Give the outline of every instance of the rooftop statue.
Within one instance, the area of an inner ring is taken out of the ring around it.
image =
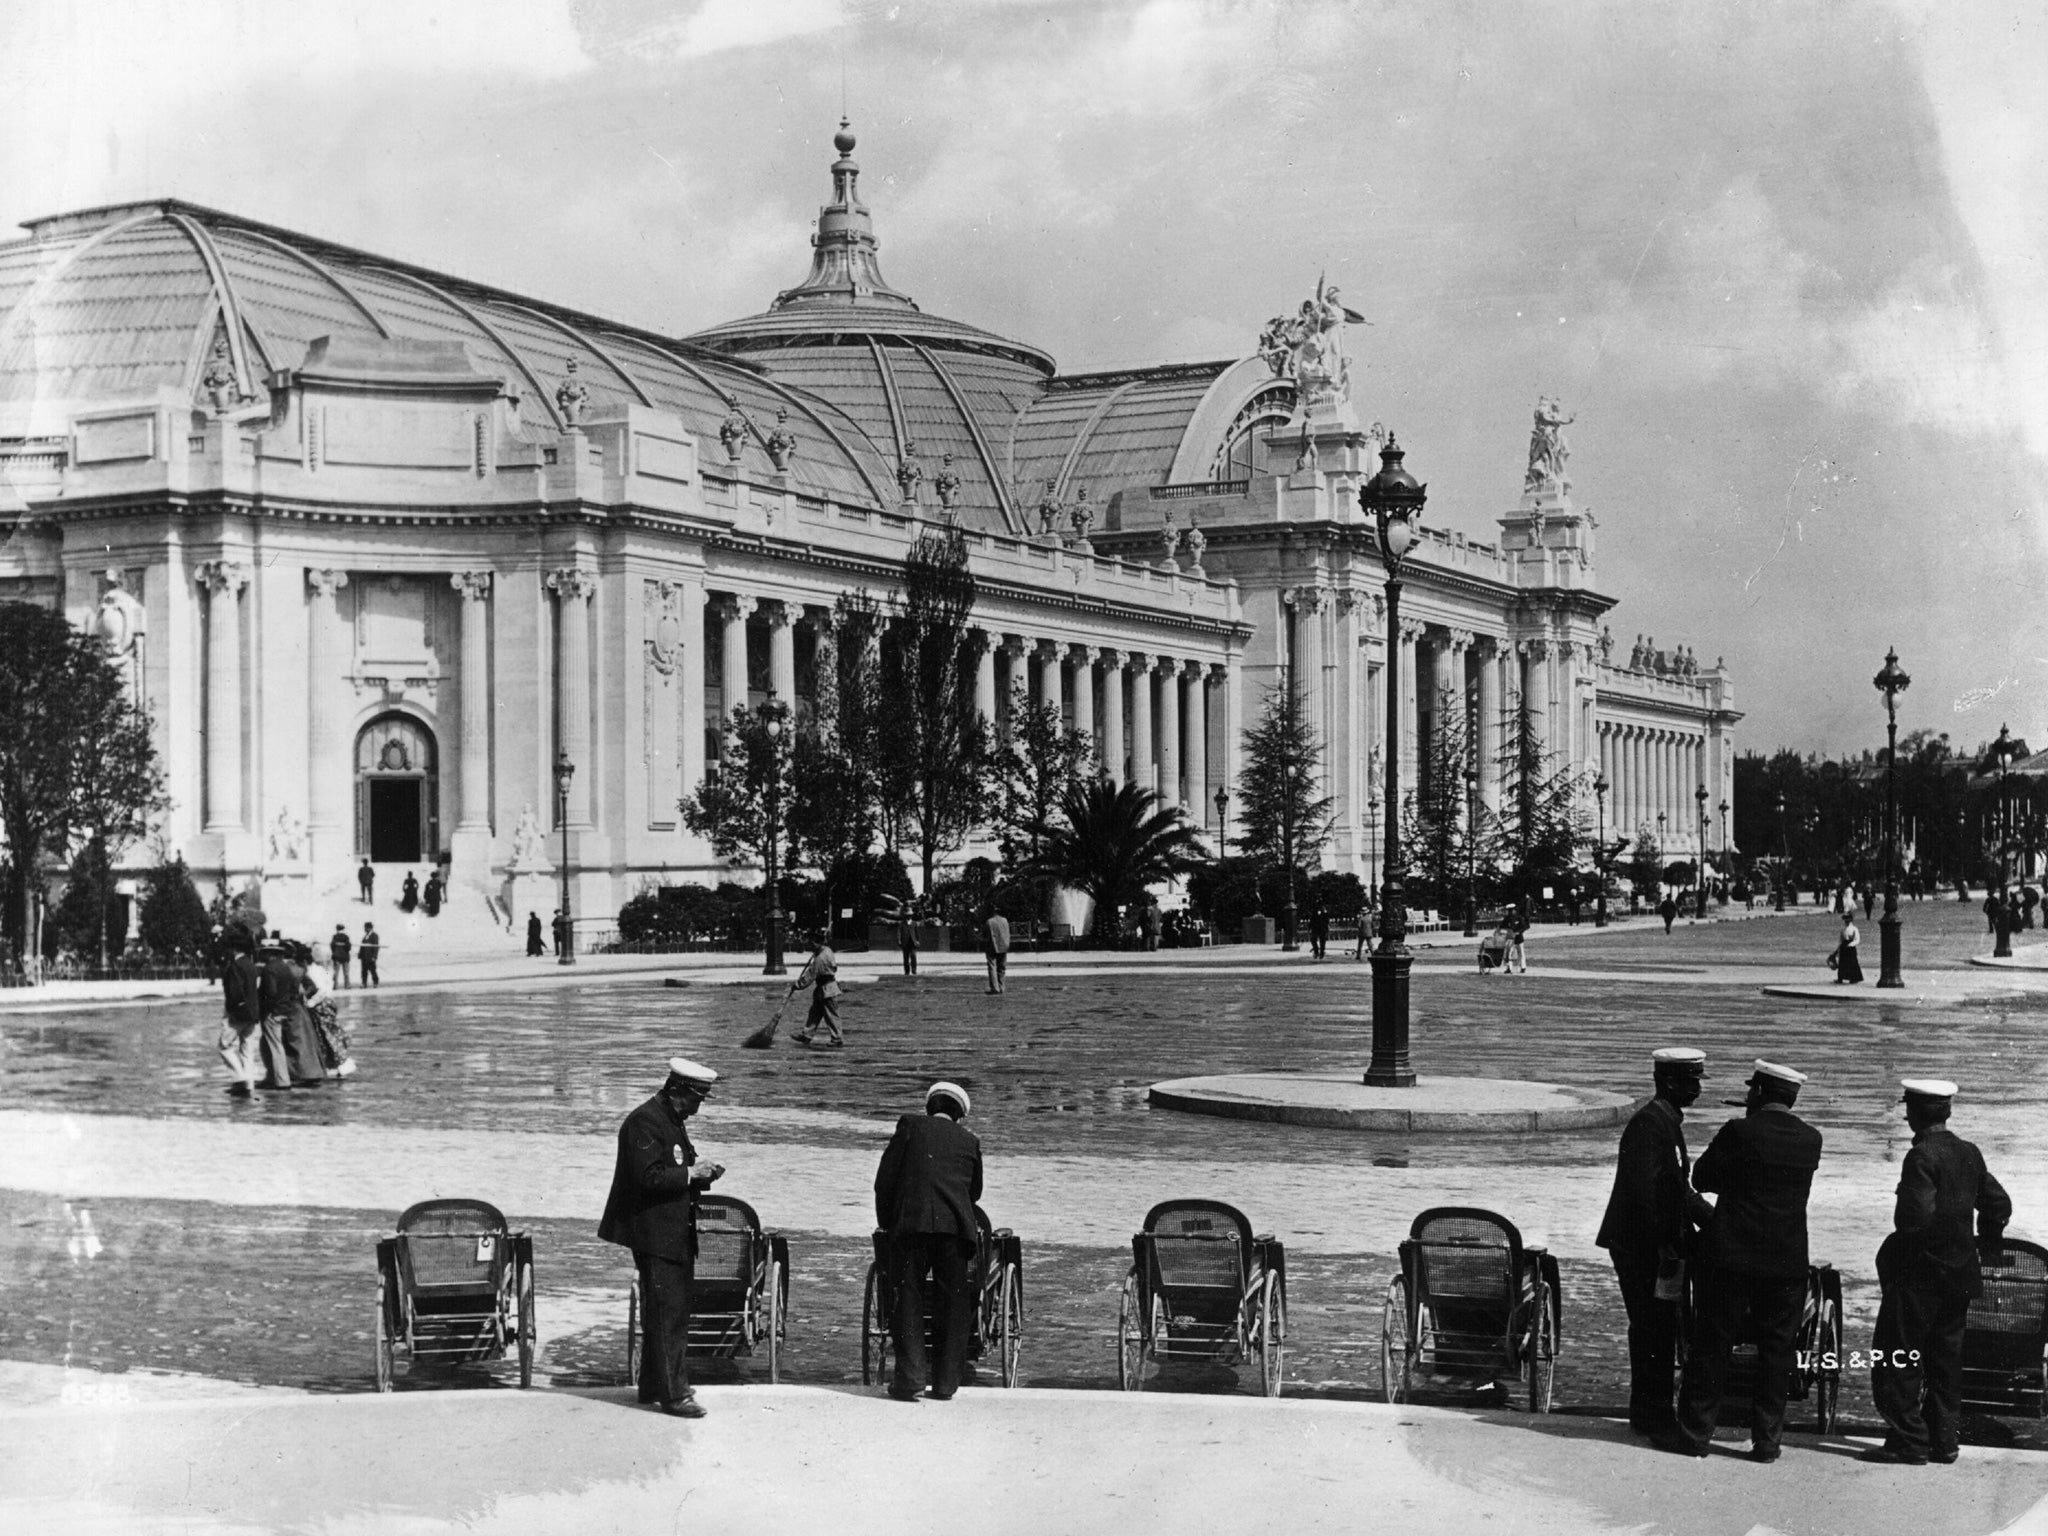
[[[1083,486],[1079,489],[1076,500],[1071,509],[1072,526],[1077,540],[1085,544],[1088,540],[1096,517],[1096,510],[1087,487]]]
[[[1040,536],[1057,536],[1061,522],[1066,521],[1066,509],[1057,496],[1057,481],[1048,477],[1044,482],[1044,490],[1036,505],[1038,521],[1038,532]]]
[[[918,498],[918,489],[926,475],[919,457],[916,444],[912,441],[906,441],[903,446],[902,455],[896,470],[902,501],[907,504],[916,502]]]
[[[567,358],[565,376],[555,392],[555,399],[563,421],[567,427],[574,428],[580,425],[588,410],[589,390],[580,378],[578,359],[573,355]]]
[[[1575,420],[1574,416],[1565,414],[1555,397],[1540,396],[1536,405],[1524,491],[1552,491],[1561,496],[1569,493],[1571,485],[1567,472],[1569,446],[1561,429]]]
[[[950,518],[958,500],[962,477],[953,468],[953,454],[948,452],[943,455],[941,468],[934,480],[934,488],[943,513]]]
[[[1338,289],[1319,280],[1315,296],[1302,302],[1297,315],[1274,317],[1262,331],[1258,352],[1277,378],[1292,378],[1296,383],[1303,410],[1349,400],[1349,363],[1343,349],[1343,328],[1346,322],[1367,324],[1363,316],[1343,305]]]
[[[733,397],[727,396],[728,413],[718,428],[719,437],[730,464],[738,464],[741,460],[744,448],[750,429],[750,421]]]
[[[799,442],[796,436],[788,430],[788,410],[778,409],[776,427],[767,440],[766,447],[776,472],[786,472],[796,452]]]

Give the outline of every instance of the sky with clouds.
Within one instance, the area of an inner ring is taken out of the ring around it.
[[[128,198],[174,195],[679,334],[759,308],[802,275],[841,100],[852,115],[888,278],[925,306],[1047,348],[1068,368],[1245,355],[1267,316],[1294,308],[1324,270],[1373,324],[1350,331],[1361,411],[1395,427],[1431,491],[1430,519],[1483,538],[1518,495],[1533,400],[1551,392],[1569,408],[1577,496],[1600,518],[1599,573],[1623,647],[1639,632],[1729,660],[1750,746],[1833,750],[1881,741],[1882,708],[1869,680],[1893,643],[1915,679],[1901,721],[1975,745],[2007,722],[2041,746],[2048,734],[2048,7],[2000,0],[1795,3],[1236,3],[843,3],[839,0],[177,0],[16,0],[0,13],[0,224]]]

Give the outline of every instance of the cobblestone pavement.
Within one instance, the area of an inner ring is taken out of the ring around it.
[[[368,1386],[374,1243],[402,1204],[437,1193],[483,1194],[536,1234],[545,1374],[567,1384],[603,1382],[622,1361],[625,1255],[593,1238],[618,1118],[658,1083],[664,1056],[683,1051],[727,1072],[698,1137],[796,1251],[787,1372],[803,1383],[857,1380],[869,1180],[882,1137],[934,1075],[968,1080],[990,1159],[989,1210],[1026,1242],[1028,1385],[1105,1387],[1114,1381],[1113,1329],[1129,1234],[1153,1199],[1184,1192],[1229,1197],[1290,1245],[1290,1388],[1339,1396],[1376,1392],[1380,1303],[1400,1233],[1423,1205],[1461,1201],[1500,1208],[1560,1253],[1567,1295],[1559,1399],[1568,1410],[1616,1412],[1624,1396],[1620,1309],[1603,1256],[1590,1244],[1610,1178],[1611,1132],[1532,1139],[1365,1135],[1186,1117],[1146,1107],[1147,1084],[1193,1071],[1330,1070],[1361,1064],[1369,1038],[1367,970],[1346,961],[1038,969],[1025,956],[1000,999],[963,974],[858,988],[846,1001],[846,1051],[735,1049],[772,1006],[769,988],[665,987],[649,976],[539,991],[458,991],[346,999],[363,1071],[344,1086],[235,1102],[220,1090],[212,999],[0,1021],[0,1359],[166,1370],[347,1391]],[[1958,1125],[1981,1143],[2020,1206],[2016,1230],[2048,1231],[2048,1071],[2038,1047],[2048,996],[2023,995],[1947,1008],[1864,1000],[1843,1008],[1762,998],[1759,982],[1815,967],[1833,932],[1820,918],[1576,932],[1534,945],[1529,977],[1480,979],[1448,953],[1424,954],[1415,979],[1415,1047],[1420,1071],[1570,1081],[1640,1092],[1650,1048],[1676,1039],[1706,1045],[1719,1068],[1708,1097],[1738,1096],[1749,1057],[1770,1054],[1815,1074],[1801,1106],[1829,1137],[1813,1211],[1816,1249],[1848,1274],[1852,1345],[1875,1314],[1869,1271],[1907,1135],[1892,1102],[1898,1075],[1937,1070],[1968,1085]],[[1907,908],[1908,966],[1959,965],[1982,931],[1973,909],[1932,903]],[[2048,1447],[2037,1427],[1981,1422],[1979,1438]],[[1249,1390],[1219,1371],[1180,1379],[1188,1390]],[[1846,1413],[1869,1420],[1866,1380],[1845,1378]],[[1701,1144],[1720,1114],[1695,1113]]]

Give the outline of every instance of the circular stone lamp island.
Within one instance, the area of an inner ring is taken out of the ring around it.
[[[1368,1087],[1354,1074],[1330,1073],[1245,1073],[1182,1078],[1152,1085],[1147,1096],[1150,1105],[1184,1112],[1333,1129],[1424,1133],[1521,1134],[1590,1130],[1625,1124],[1641,1100],[1610,1090],[1526,1081],[1460,1077],[1423,1078],[1407,1088]]]

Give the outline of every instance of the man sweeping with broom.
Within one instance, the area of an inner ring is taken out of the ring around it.
[[[812,955],[802,972],[794,980],[769,1022],[742,1041],[743,1049],[766,1049],[771,1047],[790,1000],[807,987],[812,993],[804,1028],[795,1038],[808,1046],[820,1022],[825,1026],[831,1047],[844,1047],[844,1038],[839,1026],[838,1005],[841,989],[837,979],[837,956],[820,933],[812,940]]]

